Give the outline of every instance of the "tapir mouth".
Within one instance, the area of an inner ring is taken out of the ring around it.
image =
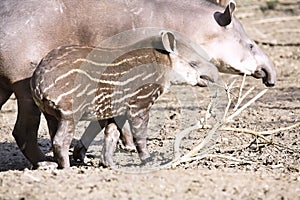
[[[197,85],[197,86],[204,87],[208,87],[209,85],[210,84],[215,82],[212,78],[206,75],[200,75]]]
[[[263,83],[268,87],[273,87],[275,84],[276,83],[272,81],[268,81],[270,80],[270,73],[269,75],[265,69],[261,69],[256,71],[251,75],[254,77],[259,79],[261,78]]]

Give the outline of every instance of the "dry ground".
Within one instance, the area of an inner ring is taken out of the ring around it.
[[[85,164],[77,164],[73,161],[73,167],[68,170],[29,170],[30,166],[18,149],[11,134],[16,116],[16,101],[12,98],[0,112],[0,199],[69,199],[74,198],[97,199],[243,199],[300,199],[300,126],[267,135],[266,138],[272,140],[273,144],[269,144],[261,138],[242,132],[220,131],[221,135],[213,149],[209,151],[209,156],[197,161],[182,163],[174,169],[157,170],[145,173],[130,173],[137,168],[131,165],[124,166],[124,162],[136,162],[136,153],[131,154],[121,151],[116,152],[115,160],[120,170],[115,170],[99,167],[102,136],[98,136],[89,150]],[[273,130],[299,123],[300,113],[300,2],[296,0],[288,0],[273,4],[268,4],[264,1],[252,0],[238,1],[237,16],[243,23],[247,33],[261,45],[276,64],[278,73],[278,84],[231,122],[224,126],[228,127],[249,129],[255,131],[262,131]],[[204,114],[209,101],[207,89],[176,86],[167,94],[161,97],[153,109],[149,137],[149,146],[154,155],[163,162],[173,158],[171,145],[178,130],[189,127],[197,119]],[[192,148],[206,131],[200,130],[191,133],[182,143],[182,152],[186,152]],[[51,147],[44,120],[39,133],[39,142],[44,152],[51,156]],[[245,91],[254,85],[256,88],[246,101],[264,88],[260,81],[247,77]],[[239,84],[242,78],[228,75],[223,75],[224,82],[230,83],[233,79],[237,79]],[[77,140],[86,124],[82,123],[78,129],[76,135]],[[232,92],[237,95],[237,88]]]

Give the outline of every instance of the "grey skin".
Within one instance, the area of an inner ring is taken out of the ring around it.
[[[117,141],[120,135],[114,117],[124,116],[128,121],[135,145],[141,159],[144,163],[151,157],[146,145],[146,134],[150,108],[158,97],[169,88],[172,83],[188,84],[193,86],[206,84],[207,79],[216,82],[218,77],[218,70],[214,66],[199,55],[183,41],[175,39],[174,33],[164,31],[155,37],[150,37],[131,46],[118,49],[98,48],[86,46],[65,46],[54,49],[38,65],[31,79],[31,86],[33,97],[39,108],[45,115],[49,125],[54,154],[58,162],[58,168],[66,168],[70,166],[68,153],[70,144],[75,132],[75,127],[79,120],[98,120],[101,124],[105,119],[105,135],[103,155],[105,165],[113,166],[112,156],[115,150]]]
[[[179,32],[204,49],[221,72],[252,75],[257,78],[261,78],[266,86],[274,86],[276,79],[276,72],[273,64],[263,51],[247,36],[238,20],[232,16],[235,7],[235,3],[230,3],[227,7],[225,14],[222,14],[223,8],[213,3],[203,0],[194,1],[190,0],[185,1],[184,6],[180,0],[157,0],[153,1],[143,0],[128,1],[113,0],[107,1],[91,0],[87,1],[73,0],[42,0],[38,1],[8,0],[1,0],[0,5],[0,89],[0,108],[6,102],[12,93],[16,95],[18,106],[18,117],[12,134],[25,157],[36,167],[38,162],[46,159],[37,144],[37,134],[40,118],[40,112],[31,97],[29,81],[38,62],[51,50],[59,46],[74,44],[82,44],[96,46],[106,39],[120,32],[131,29],[146,27],[158,27]]]

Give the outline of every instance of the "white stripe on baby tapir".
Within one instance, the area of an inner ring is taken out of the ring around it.
[[[149,78],[150,78],[158,73],[156,72],[152,72],[154,73],[149,74],[141,79],[143,80],[141,81],[144,81]]]
[[[128,94],[124,96],[120,99],[116,99],[116,100],[111,102],[110,105],[113,105],[124,101],[125,103],[127,98],[128,99],[134,96],[139,93],[142,89],[141,87],[140,89],[135,91],[134,93]],[[113,92],[112,94],[104,96],[104,98],[97,102],[100,102],[96,104],[98,104],[98,106],[96,106],[96,110],[99,112],[108,109],[106,108],[107,109],[103,108],[102,109],[100,108],[104,105],[100,103],[102,102],[106,102],[104,100],[108,98],[112,98],[114,96]],[[110,97],[107,97],[108,96]]]
[[[95,96],[91,103],[94,104],[97,102],[95,101],[100,101],[98,100],[104,96],[104,93],[100,93],[99,95]],[[98,88],[97,88],[95,92],[98,91]],[[95,94],[94,92],[93,94]]]
[[[74,73],[78,73],[82,75],[84,75],[92,81],[98,83],[100,83],[112,85],[123,86],[129,83],[134,81],[138,78],[144,76],[145,72],[141,74],[138,74],[134,77],[130,78],[125,81],[122,82],[118,81],[109,81],[96,78],[93,77],[85,71],[84,71],[80,69],[73,69],[55,79],[54,82],[44,89],[44,92],[46,92],[54,86],[58,81],[63,80]]]
[[[87,96],[89,96],[96,93],[98,90],[98,88],[97,88],[90,90],[87,94]],[[104,94],[99,94],[102,95]]]
[[[160,89],[158,88],[157,88],[153,90],[147,94],[143,95],[141,95],[137,96],[138,101],[139,100],[144,99],[146,99],[150,97],[154,94],[155,94],[156,91]]]
[[[145,59],[149,57],[149,55],[146,55],[142,56],[133,56],[132,58],[122,59],[121,61],[112,63],[98,63],[88,59],[84,58],[80,58],[76,59],[73,63],[82,62],[84,62],[97,66],[110,67],[119,66],[125,63],[128,63],[134,60],[139,59]]]
[[[83,101],[82,103],[75,108],[75,106],[73,105],[71,110],[65,110],[61,108],[60,109],[61,113],[65,116],[69,116],[76,115],[79,111],[84,112],[85,108],[85,107],[90,106],[90,103],[87,103]],[[96,118],[97,117],[93,118],[96,119]]]
[[[91,85],[92,84],[87,84],[83,90],[75,96],[78,98],[82,96],[87,94],[86,93],[88,89]],[[87,96],[89,96],[88,94]]]
[[[76,87],[70,90],[69,91],[58,96],[54,102],[56,105],[58,104],[63,97],[73,93],[74,92],[81,87],[81,85],[77,85]]]

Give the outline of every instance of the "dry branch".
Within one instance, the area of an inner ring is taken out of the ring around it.
[[[262,138],[266,143],[271,144],[275,144],[270,140],[264,136],[277,132],[291,129],[300,126],[300,122],[291,126],[270,131],[264,131],[260,132],[248,129],[235,128],[225,127],[219,128],[224,124],[230,122],[233,118],[238,116],[241,112],[247,108],[267,92],[267,88],[263,90],[242,106],[239,108],[244,99],[254,90],[254,87],[250,88],[243,96],[243,88],[245,84],[245,75],[240,87],[237,104],[234,109],[234,113],[229,116],[229,109],[232,101],[231,92],[232,88],[234,88],[235,80],[228,86],[225,83],[224,89],[226,92],[228,100],[228,103],[225,109],[223,120],[217,122],[217,125],[210,127],[206,124],[210,116],[209,114],[212,106],[211,102],[209,105],[204,119],[200,120],[199,122],[192,126],[180,132],[177,136],[175,140],[174,146],[175,158],[172,162],[164,167],[175,167],[181,163],[186,162],[190,162],[195,160],[199,160],[205,157],[212,157],[212,155],[208,153],[212,146],[213,142],[215,142],[217,134],[217,130],[231,131],[244,133],[249,134]],[[199,128],[204,129],[211,128],[206,136],[203,141],[186,154],[181,156],[179,151],[180,143],[184,137],[194,130]],[[235,160],[239,162],[246,162],[230,157],[223,156],[217,155],[213,155],[213,156],[226,159]]]
[[[236,162],[238,162],[240,164],[252,164],[252,161],[247,161],[240,159],[235,158],[231,156],[222,155],[212,154],[205,154],[207,155],[202,155],[189,158],[187,158],[180,161],[183,162],[190,162],[200,160],[204,158],[217,158],[229,160]]]
[[[263,135],[269,135],[279,132],[288,130],[293,129],[300,126],[300,122],[299,122],[295,124],[290,126],[277,129],[268,131],[265,131],[259,132]]]
[[[248,107],[258,99],[265,94],[268,90],[269,89],[265,89],[258,94],[252,99],[244,105],[231,115],[227,117],[225,122],[229,122],[230,121],[235,117],[238,115],[244,110]]]
[[[263,136],[262,132],[259,132],[248,129],[238,128],[225,127],[221,128],[221,130],[226,131],[231,131],[245,133],[253,135],[257,137],[259,137],[263,139],[268,143],[270,143],[268,144],[272,143],[272,141]]]

